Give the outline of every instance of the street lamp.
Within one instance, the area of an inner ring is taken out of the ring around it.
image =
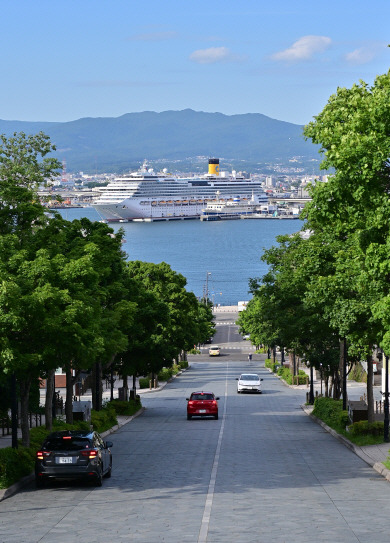
[[[309,404],[312,405],[314,404],[314,375],[313,366],[314,365],[310,364],[310,380],[309,399]]]

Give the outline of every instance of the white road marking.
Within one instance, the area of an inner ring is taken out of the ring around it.
[[[216,450],[208,489],[201,526],[197,543],[206,543],[213,501],[214,496],[214,492],[218,468],[221,447],[224,429],[227,404],[228,371],[228,362],[226,368],[225,393],[225,398],[223,414],[223,418],[219,434],[218,442]]]

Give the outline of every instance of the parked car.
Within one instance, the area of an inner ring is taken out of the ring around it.
[[[112,469],[112,457],[110,448],[114,445],[109,441],[104,441],[96,431],[68,431],[54,432],[48,435],[42,446],[36,454],[35,473],[35,480],[38,487],[43,486],[48,479],[64,478],[69,479],[83,478],[88,480],[94,481],[97,486],[101,486],[103,477],[110,477]]]
[[[192,392],[190,398],[187,398],[187,420],[189,420],[194,416],[198,416],[203,417],[208,416],[212,416],[218,421],[218,403],[219,397],[215,397],[214,393],[208,392],[202,392]]]
[[[220,350],[219,346],[216,345],[209,348],[209,356],[219,356],[220,354]]]
[[[243,340],[249,340],[250,338],[250,334],[246,334],[243,336]]]
[[[236,379],[238,380],[237,387],[237,393],[246,392],[250,392],[261,393],[262,391],[260,382],[264,380],[258,376],[260,375],[254,374],[241,374],[239,378]]]

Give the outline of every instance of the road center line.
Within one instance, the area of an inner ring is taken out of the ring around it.
[[[206,543],[213,501],[217,473],[220,453],[225,423],[225,417],[227,406],[227,397],[228,375],[228,367],[229,363],[227,363],[226,371],[224,407],[221,426],[219,434],[218,441],[209,483],[208,492],[206,499],[202,521],[197,543]]]

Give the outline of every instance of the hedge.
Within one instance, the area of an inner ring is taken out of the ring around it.
[[[25,476],[31,474],[34,470],[36,452],[40,447],[49,433],[45,426],[30,429],[30,448],[19,446],[18,450],[10,447],[0,449],[0,488],[7,488]],[[58,420],[53,421],[53,431],[71,430],[80,429],[89,429],[91,424],[95,430],[101,433],[109,429],[117,424],[117,420],[116,415],[118,407],[107,404],[108,405],[99,412],[92,410],[91,417],[91,423],[80,421],[70,425]],[[138,403],[138,409],[140,408],[140,403]]]

